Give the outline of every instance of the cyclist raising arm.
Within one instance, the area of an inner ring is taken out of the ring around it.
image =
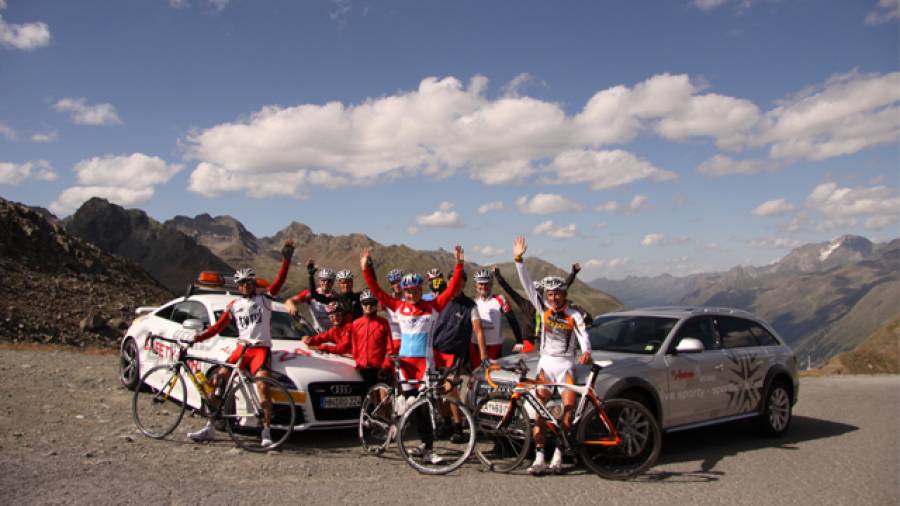
[[[256,293],[256,276],[251,268],[243,268],[235,273],[234,278],[242,297],[231,301],[217,322],[195,337],[194,342],[201,342],[216,335],[227,327],[230,321],[234,321],[238,329],[238,346],[226,361],[231,364],[236,363],[243,353],[240,368],[248,368],[251,375],[262,376],[269,376],[271,351],[271,334],[270,326],[272,310],[271,301],[264,295]],[[259,393],[263,410],[263,426],[261,434],[261,446],[265,447],[273,444],[270,433],[270,424],[272,409],[271,395],[264,383],[259,383]],[[286,279],[294,249],[294,242],[289,240],[283,245],[281,267],[275,279],[266,292],[273,296],[278,294]],[[215,429],[211,419],[204,428],[187,436],[197,442],[215,439]],[[230,369],[223,368],[210,380],[214,390],[222,382],[227,382],[231,373]],[[214,402],[221,402],[215,398]]]
[[[542,283],[544,290],[543,299],[538,293],[523,262],[523,256],[527,248],[524,236],[519,236],[514,240],[513,251],[516,268],[522,285],[532,304],[540,311],[542,320],[540,352],[537,379],[551,383],[574,383],[575,351],[576,339],[583,353],[577,359],[578,363],[587,364],[592,362],[590,343],[581,314],[567,305],[567,287],[563,279],[556,277],[546,277]],[[546,430],[545,423],[542,417],[538,415],[535,419],[535,435],[536,455],[535,460],[528,470],[532,474],[542,474],[547,468],[544,453],[544,434]],[[561,394],[564,411],[562,424],[565,431],[570,429],[577,395],[572,390],[564,390]],[[557,473],[562,467],[562,451],[558,445],[548,468]],[[551,397],[552,391],[548,388],[538,388],[537,395],[544,403]]]

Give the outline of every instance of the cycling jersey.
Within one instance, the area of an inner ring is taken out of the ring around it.
[[[502,325],[501,318],[503,314],[509,313],[511,309],[506,299],[501,295],[490,295],[486,298],[477,297],[475,300],[476,309],[483,333],[486,346],[498,345],[502,345],[504,340],[501,334]],[[476,337],[473,333],[471,340],[472,343],[477,343]]]
[[[362,273],[369,288],[383,306],[395,312],[400,327],[401,343],[399,353],[401,357],[425,358],[428,366],[433,367],[432,333],[433,327],[439,313],[451,299],[454,292],[461,279],[462,265],[457,263],[454,272],[454,277],[450,282],[448,288],[433,300],[429,301],[421,300],[415,304],[394,298],[384,291],[378,284],[373,268],[369,266]]]
[[[310,346],[324,345],[326,343],[332,343],[334,347],[350,349],[351,343],[352,324],[347,319],[343,319],[337,326],[334,326],[326,331],[310,337],[308,344]]]
[[[547,356],[568,358],[574,361],[576,350],[575,343],[577,339],[583,353],[591,351],[590,343],[581,314],[567,305],[558,311],[548,307],[533,285],[526,266],[521,262],[515,262],[516,267],[520,280],[531,302],[541,313],[541,342],[540,347],[541,357]]]
[[[253,294],[247,297],[241,297],[230,302],[218,321],[195,337],[195,342],[200,342],[216,335],[227,327],[230,321],[234,321],[238,329],[238,338],[254,346],[271,347],[271,326],[272,300],[265,295]],[[277,295],[284,283],[289,267],[289,260],[284,259],[275,280],[268,288],[267,293],[272,296]]]
[[[312,318],[312,327],[319,333],[325,332],[333,326],[330,321],[327,311],[328,302],[319,301],[311,295],[314,293],[309,290],[303,290],[295,295],[292,299],[308,304]],[[315,293],[329,298],[330,294],[324,294],[316,289]],[[331,294],[335,294],[332,290]]]

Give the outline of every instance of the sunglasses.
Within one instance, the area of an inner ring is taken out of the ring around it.
[[[361,305],[365,306],[369,306],[376,305],[377,303],[377,301],[360,301]]]

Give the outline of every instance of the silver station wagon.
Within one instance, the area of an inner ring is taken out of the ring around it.
[[[789,428],[793,405],[797,402],[799,386],[795,354],[766,322],[745,311],[723,308],[701,307],[657,307],[601,314],[588,329],[594,361],[605,366],[599,375],[595,385],[597,393],[601,398],[627,398],[644,404],[657,418],[664,431],[670,432],[741,419],[753,419],[755,428],[762,434],[775,436],[783,434]],[[524,358],[532,378],[535,374],[539,353],[506,357],[500,362],[508,365]],[[477,374],[473,377],[471,402],[485,393],[488,388]],[[578,366],[576,382],[585,381],[589,367]],[[496,380],[504,380],[499,373],[491,376]]]

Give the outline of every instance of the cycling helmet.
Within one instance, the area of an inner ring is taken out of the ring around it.
[[[387,275],[387,281],[391,284],[399,282],[403,277],[403,272],[398,269],[392,269]]]
[[[336,277],[337,280],[343,280],[347,279],[352,280],[353,278],[353,273],[349,270],[344,269],[337,272]]]
[[[474,279],[476,283],[488,283],[492,281],[493,277],[492,273],[490,271],[483,269],[477,271],[474,275]]]
[[[423,282],[423,278],[419,274],[415,273],[409,273],[404,276],[401,280],[401,288],[403,289],[416,287],[421,286]]]
[[[318,278],[321,279],[330,280],[334,280],[336,276],[334,271],[329,268],[323,268],[319,271]]]
[[[541,282],[539,281],[533,281],[533,285],[534,289],[539,290],[543,290],[543,286]]]
[[[545,291],[552,291],[557,290],[564,291],[568,288],[565,282],[562,278],[554,276],[549,276],[544,278],[541,282]]]
[[[436,268],[431,268],[427,273],[427,277],[429,281],[434,280],[432,279],[443,277],[443,273],[440,269]]]
[[[250,268],[244,268],[236,271],[234,275],[234,282],[237,284],[247,281],[255,282],[256,276],[255,272]]]
[[[376,297],[370,290],[366,289],[360,293],[359,298],[360,303],[372,301],[370,302],[378,302]]]
[[[329,314],[345,314],[349,312],[347,305],[341,300],[337,300],[328,304],[325,311]]]

